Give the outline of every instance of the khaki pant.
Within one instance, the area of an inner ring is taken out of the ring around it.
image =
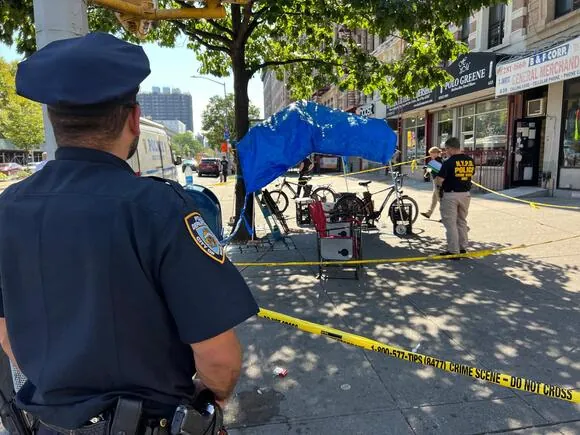
[[[467,225],[467,218],[470,201],[470,196],[469,192],[445,192],[441,200],[440,209],[442,220],[446,230],[447,246],[447,251],[451,253],[459,253],[460,250],[466,250],[468,243],[468,233],[469,229]]]
[[[432,195],[431,204],[428,211],[425,213],[430,217],[433,213],[437,205],[440,200],[439,187],[435,182],[435,179],[433,179],[433,190]]]

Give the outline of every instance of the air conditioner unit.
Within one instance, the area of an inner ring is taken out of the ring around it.
[[[541,97],[540,99],[536,99],[527,101],[527,117],[539,117],[545,115],[545,111],[546,99]]]

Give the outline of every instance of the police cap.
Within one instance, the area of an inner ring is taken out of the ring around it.
[[[19,64],[16,76],[16,89],[18,94],[31,100],[46,104],[57,110],[96,108],[134,102],[140,84],[150,73],[149,61],[142,47],[128,43],[106,33],[96,32],[79,37],[52,42],[36,52]]]

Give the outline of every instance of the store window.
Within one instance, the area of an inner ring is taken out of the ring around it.
[[[437,133],[438,137],[437,142],[437,146],[444,147],[445,141],[452,136],[453,132],[453,110],[445,110],[437,113]]]
[[[460,128],[460,140],[465,150],[507,149],[507,128],[508,112],[507,108],[508,104],[507,98],[499,98],[464,106],[460,108],[459,116]]]
[[[560,154],[560,167],[559,188],[567,188],[580,189],[580,79],[574,81],[566,82],[564,92],[564,105],[563,136]]]
[[[426,155],[425,142],[425,117],[414,117],[412,118],[408,118],[404,120],[404,138],[406,149],[406,159],[414,159],[423,157]]]

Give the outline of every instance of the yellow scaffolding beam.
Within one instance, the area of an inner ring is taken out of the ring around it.
[[[143,7],[143,4],[150,2],[144,2],[140,5],[123,0],[90,0],[91,3],[140,19],[154,21],[163,20],[186,19],[220,19],[225,18],[226,14],[225,9],[218,0],[207,0],[206,7],[202,8],[159,9]],[[238,3],[245,3],[243,0]]]

